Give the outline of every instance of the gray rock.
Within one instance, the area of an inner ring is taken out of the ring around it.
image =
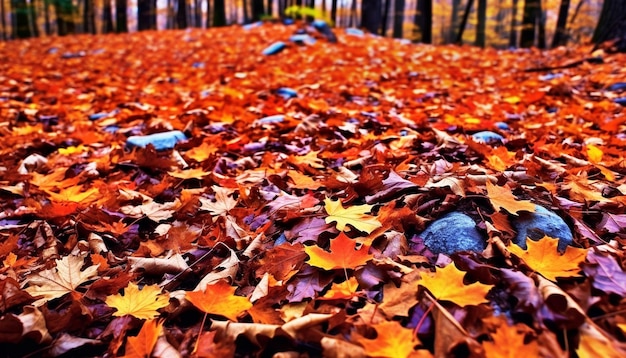
[[[536,204],[536,210],[534,213],[524,212],[520,212],[519,218],[513,220],[513,225],[517,232],[514,243],[525,249],[527,237],[536,241],[546,236],[559,239],[558,250],[563,253],[567,246],[573,243],[573,236],[569,227],[562,218],[555,213],[548,210]]]
[[[464,214],[456,212],[452,212],[434,221],[420,236],[430,251],[436,254],[441,253],[449,255],[459,251],[473,251],[479,253],[485,249],[486,245],[486,240],[477,229],[474,220],[468,216]]]
[[[503,143],[504,139],[500,134],[490,131],[482,131],[476,133],[472,135],[472,139],[477,142],[485,144],[499,144]]]

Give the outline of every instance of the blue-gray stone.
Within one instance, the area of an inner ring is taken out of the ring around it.
[[[626,106],[626,97],[622,97],[614,99],[614,102],[623,106]]]
[[[297,91],[294,89],[286,87],[283,87],[276,90],[276,94],[282,97],[286,100],[288,99],[297,97]]]
[[[259,21],[255,22],[243,25],[242,28],[245,30],[249,30],[258,27],[260,27],[263,23],[262,21]]]
[[[542,81],[548,81],[562,77],[564,75],[561,73],[557,73],[555,74],[552,73],[540,76],[539,75],[539,79]]]
[[[280,123],[284,121],[285,116],[281,114],[277,114],[279,115],[274,115],[265,117],[257,120],[256,123],[259,124],[273,124]]]
[[[154,146],[156,150],[173,149],[178,142],[183,141],[187,139],[184,133],[178,130],[171,131],[165,132],[142,136],[131,136],[127,138],[126,145],[130,148],[140,147],[143,148],[150,144]]]
[[[508,131],[510,129],[509,125],[505,122],[496,122],[495,125],[497,129]]]
[[[364,32],[362,30],[355,28],[347,28],[345,31],[346,34],[359,37],[363,37],[364,36]]]
[[[482,131],[476,133],[472,135],[472,139],[477,142],[485,144],[495,144],[502,143],[504,139],[501,135],[491,131]]]
[[[281,41],[277,41],[272,44],[266,48],[262,51],[262,54],[267,56],[276,54],[280,52],[286,47],[285,43]]]
[[[301,45],[306,44],[311,45],[315,43],[316,42],[315,38],[314,38],[307,34],[297,34],[290,36],[289,40],[294,43]]]
[[[485,249],[486,245],[486,240],[477,229],[474,220],[468,216],[464,214],[456,212],[452,212],[436,220],[423,232],[419,236],[424,240],[424,244],[429,250],[435,254],[442,253],[448,255],[461,251],[471,251],[479,253]]]
[[[559,239],[558,250],[561,252],[565,251],[566,247],[573,243],[573,236],[569,227],[562,218],[555,213],[548,210],[536,204],[536,212],[520,212],[519,217],[512,221],[517,234],[513,242],[524,249],[526,249],[526,237],[536,241],[546,236]]]
[[[621,91],[626,90],[626,82],[618,82],[611,85],[606,88],[607,91]]]
[[[110,113],[108,112],[97,112],[99,113],[95,113],[88,116],[89,120],[95,121],[106,117],[110,115]]]

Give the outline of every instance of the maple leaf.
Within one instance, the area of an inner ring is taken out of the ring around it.
[[[99,196],[99,189],[94,187],[83,191],[80,186],[71,186],[56,193],[47,189],[46,191],[52,200],[58,202],[62,202],[66,201],[80,203],[88,203],[96,200]]]
[[[155,320],[150,320],[145,322],[137,336],[127,338],[125,355],[122,358],[143,358],[150,357],[158,339],[162,332],[162,322]]]
[[[211,172],[207,172],[199,168],[198,168],[193,169],[181,170],[176,171],[172,171],[168,172],[169,175],[173,177],[185,180],[186,179],[199,179],[203,177],[211,174]]]
[[[56,260],[56,267],[29,276],[26,281],[30,285],[25,290],[34,297],[41,296],[43,297],[32,304],[39,306],[50,300],[61,297],[70,292],[74,292],[77,287],[83,283],[93,278],[97,273],[98,265],[91,266],[82,271],[81,270],[84,264],[84,260],[81,256],[69,255],[59,260]]]
[[[186,156],[198,162],[202,162],[207,159],[213,154],[217,152],[219,148],[213,144],[206,142],[204,142],[199,146],[191,149],[185,153]]]
[[[200,310],[206,313],[223,316],[233,321],[237,321],[238,315],[252,307],[252,303],[247,298],[234,295],[236,288],[230,285],[223,279],[212,284],[207,285],[203,292],[198,291],[186,292],[185,298]]]
[[[374,230],[382,226],[380,222],[374,217],[365,213],[371,211],[372,205],[357,205],[344,209],[340,201],[333,201],[329,198],[324,199],[325,209],[328,215],[324,221],[328,224],[336,221],[336,228],[341,231],[345,230],[346,225],[350,225],[359,230],[369,234]]]
[[[524,250],[520,247],[516,245],[511,245],[508,250],[523,260],[528,266],[548,279],[555,282],[557,277],[579,277],[580,268],[579,266],[585,259],[588,250],[568,246],[563,255],[560,255],[557,249],[559,240],[546,236],[538,241],[527,239],[527,250]]]
[[[482,343],[485,350],[485,354],[487,358],[515,358],[519,357],[520,352],[524,352],[524,355],[530,357],[539,357],[539,346],[536,340],[524,345],[525,334],[523,332],[519,332],[515,327],[510,327],[502,324],[496,331],[497,332],[491,334],[492,341],[486,341]]]
[[[315,245],[304,247],[305,252],[310,256],[308,264],[325,270],[354,268],[364,265],[368,261],[372,259],[373,255],[368,254],[369,246],[363,245],[358,249],[356,249],[356,241],[348,237],[345,233],[341,232],[335,239],[330,240],[330,253]]]
[[[200,198],[201,205],[200,210],[205,210],[216,216],[225,215],[232,209],[237,205],[237,201],[230,196],[233,191],[229,189],[224,188],[217,186],[212,186],[212,188],[215,193],[215,201],[212,201],[206,198]]]
[[[449,264],[445,267],[437,270],[434,275],[424,274],[418,283],[429,290],[437,300],[450,301],[462,307],[469,305],[476,305],[489,301],[484,298],[493,285],[487,285],[477,282],[467,285],[463,281],[465,273],[457,269],[454,264]]]
[[[508,212],[516,216],[518,211],[522,211],[535,212],[535,204],[527,200],[517,200],[513,195],[509,189],[491,184],[488,180],[486,183],[488,197],[495,210],[498,211],[503,208]]]
[[[340,283],[333,283],[331,287],[324,296],[319,298],[323,300],[346,299],[350,299],[356,296],[356,291],[359,285],[357,280],[355,277],[351,277],[350,279]]]
[[[365,350],[370,357],[387,357],[391,358],[408,357],[415,351],[415,346],[421,343],[413,333],[411,329],[404,328],[400,323],[393,321],[388,321],[371,326],[377,331],[377,337],[374,339],[368,339],[364,337],[356,335],[356,340]]]
[[[160,315],[157,310],[166,306],[169,304],[169,296],[161,293],[161,288],[156,285],[146,285],[140,291],[138,285],[130,282],[124,290],[124,295],[120,294],[113,295],[106,298],[105,303],[109,306],[118,310],[112,314],[115,316],[123,316],[128,315],[133,316],[139,319],[151,319]]]

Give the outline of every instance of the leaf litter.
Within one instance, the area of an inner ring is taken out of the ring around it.
[[[552,77],[526,69],[585,57],[590,48],[560,48],[549,52],[421,45],[372,36],[354,37],[337,28],[337,43],[288,44],[276,55],[264,55],[262,50],[276,41],[285,41],[300,27],[266,23],[260,27],[156,32],[103,36],[79,36],[4,42],[0,46],[0,118],[1,266],[0,346],[17,355],[159,356],[271,355],[280,352],[318,356],[443,356],[465,351],[471,356],[505,356],[528,349],[542,356],[624,356],[626,316],[623,307],[625,184],[624,179],[625,113],[611,84],[626,81],[624,54],[602,55],[604,61],[561,70]],[[418,237],[427,224],[453,210],[470,215],[485,235],[486,251],[433,255]],[[510,243],[514,218],[537,204],[559,213],[574,231],[575,245],[559,255],[555,238],[545,237],[523,250]],[[59,53],[85,51],[82,59],[63,58]]]

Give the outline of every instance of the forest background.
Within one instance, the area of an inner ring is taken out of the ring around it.
[[[74,34],[89,34],[118,33],[148,30],[177,29],[192,27],[203,28],[249,23],[261,20],[285,18],[286,14],[298,16],[291,9],[308,9],[307,13],[339,27],[360,27],[379,35],[406,39],[417,42],[440,44],[457,43],[503,48],[535,46],[541,48],[556,47],[561,45],[586,43],[593,39],[597,43],[600,35],[594,31],[599,20],[604,1],[600,0],[374,0],[0,0],[0,38],[4,40],[20,38]],[[618,2],[621,0],[608,0],[605,2]]]

